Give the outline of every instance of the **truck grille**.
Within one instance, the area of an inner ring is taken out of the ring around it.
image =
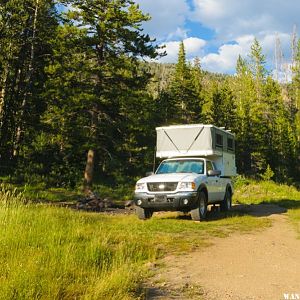
[[[171,191],[175,191],[177,187],[178,183],[179,182],[161,182],[157,183],[147,183],[148,190],[152,192],[160,192]]]

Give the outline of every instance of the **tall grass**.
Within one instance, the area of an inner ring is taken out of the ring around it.
[[[152,261],[167,253],[175,251],[181,253],[200,247],[207,246],[212,236],[225,236],[234,230],[246,231],[268,226],[269,222],[263,218],[256,218],[248,216],[228,215],[221,215],[221,219],[203,223],[195,223],[190,220],[177,219],[172,215],[164,217],[157,216],[146,222],[140,221],[134,216],[111,216],[100,214],[79,212],[63,208],[45,206],[41,204],[25,204],[23,195],[13,190],[7,191],[1,186],[0,195],[0,299],[137,299],[143,297],[141,286],[148,274],[146,263]]]
[[[10,207],[19,206],[20,204],[24,204],[26,201],[23,195],[24,194],[17,191],[19,190],[15,187],[13,187],[7,188],[7,185],[3,184],[0,184],[0,206],[1,208],[6,207]]]
[[[0,294],[0,299],[34,299],[38,298],[49,299],[74,299],[82,297],[89,299],[124,299],[133,297],[134,288],[141,279],[142,263],[148,260],[153,260],[157,254],[157,249],[146,242],[133,235],[123,233],[120,227],[118,232],[113,231],[111,226],[106,226],[108,221],[93,215],[71,212],[64,209],[20,205],[13,207],[9,206],[1,207],[0,252],[1,269],[0,282],[1,287]]]
[[[240,177],[239,177],[235,184],[235,188],[234,201],[238,203],[249,204],[272,203],[282,203],[282,205],[286,204],[287,206],[288,201],[294,201],[300,204],[300,192],[294,186],[290,186],[283,184],[276,183],[272,181],[257,181]]]

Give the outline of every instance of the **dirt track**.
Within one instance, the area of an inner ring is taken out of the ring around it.
[[[166,266],[158,276],[165,280],[167,293],[154,289],[150,291],[148,299],[190,299],[194,298],[212,300],[218,299],[223,300],[242,300],[259,299],[270,300],[285,299],[284,294],[289,294],[290,299],[300,299],[295,297],[300,296],[300,240],[296,238],[296,233],[285,214],[283,209],[275,205],[258,205],[254,206],[235,208],[244,210],[258,217],[266,216],[272,220],[273,226],[263,231],[247,234],[234,234],[227,238],[218,238],[213,240],[213,245],[200,251],[177,257],[166,257],[165,262]],[[188,296],[185,292],[177,293],[184,287],[201,287],[201,296],[196,294]]]

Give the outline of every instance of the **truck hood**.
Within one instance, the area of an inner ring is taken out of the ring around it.
[[[199,177],[199,174],[193,173],[171,173],[169,174],[155,174],[147,177],[141,178],[138,182],[138,183],[157,182],[189,182],[194,181],[195,178]]]

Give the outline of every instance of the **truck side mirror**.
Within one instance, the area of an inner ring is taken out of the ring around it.
[[[155,173],[152,171],[148,172],[146,172],[146,177],[153,175]]]
[[[219,170],[209,170],[207,173],[208,176],[220,176],[221,175],[221,171]]]

